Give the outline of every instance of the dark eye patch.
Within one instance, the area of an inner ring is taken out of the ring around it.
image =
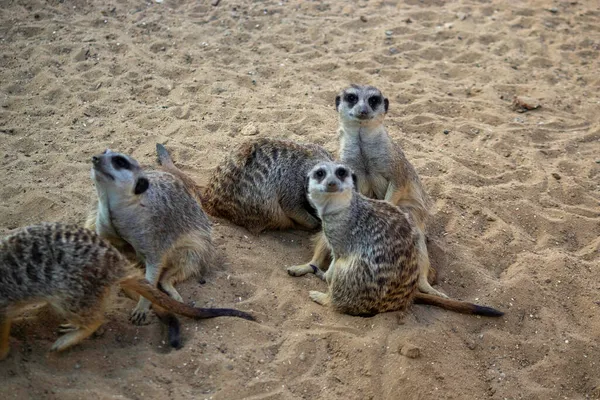
[[[382,98],[379,96],[373,96],[369,98],[368,102],[371,108],[374,110],[382,103]]]
[[[319,182],[323,179],[325,178],[326,174],[324,170],[322,169],[318,169],[318,170],[314,172],[313,177],[319,181]]]
[[[131,169],[131,165],[129,161],[125,158],[121,156],[115,156],[110,159],[114,168],[119,169],[125,169],[129,170]]]
[[[351,93],[345,94],[344,99],[344,101],[352,105],[358,102],[358,96],[354,94]]]
[[[344,168],[338,168],[336,171],[336,175],[340,180],[344,180],[348,175],[348,171]]]

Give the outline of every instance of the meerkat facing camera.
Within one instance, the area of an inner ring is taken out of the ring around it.
[[[51,351],[62,351],[75,345],[91,335],[102,325],[111,287],[117,284],[149,299],[157,309],[198,319],[222,316],[234,316],[254,320],[251,315],[237,310],[227,309],[205,309],[192,307],[176,301],[151,285],[146,280],[127,275],[129,262],[107,241],[100,237],[93,231],[75,226],[58,223],[47,223],[22,228],[0,241],[0,361],[7,357],[9,350],[9,335],[12,320],[25,306],[46,301],[56,311],[71,323],[61,326],[61,332],[65,333],[51,347]],[[170,337],[171,341],[179,338]]]
[[[134,249],[138,259],[145,265],[145,277],[153,285],[158,285],[177,301],[184,301],[173,285],[190,277],[206,272],[213,262],[215,250],[211,237],[211,222],[194,196],[180,179],[169,173],[161,171],[144,171],[136,160],[124,154],[112,152],[108,149],[103,153],[93,157],[91,175],[96,187],[98,197],[97,202],[86,222],[86,227],[95,230],[101,236],[120,246],[125,243]],[[131,321],[136,324],[147,324],[150,302],[142,296],[131,316]]]
[[[389,107],[389,102],[376,87],[352,85],[336,95],[335,102],[339,117],[339,127],[338,131],[340,144],[338,156],[341,162],[349,166],[355,172],[357,190],[367,197],[386,201],[394,205],[402,207],[412,215],[418,228],[424,233],[427,220],[429,216],[430,201],[413,166],[407,159],[401,148],[392,140],[382,123]],[[325,268],[329,259],[322,237],[317,235],[315,256],[310,263],[289,268],[288,270],[292,275],[310,272],[310,264]],[[431,268],[427,251],[424,252],[418,284],[422,292],[444,297],[448,297],[432,287],[427,277],[432,278],[436,271]],[[421,247],[426,250],[426,238],[423,234]]]
[[[207,213],[213,216],[224,218],[257,234],[265,230],[297,228],[307,230],[315,230],[320,226],[320,222],[314,210],[306,198],[305,175],[316,163],[333,160],[332,155],[323,148],[314,144],[303,144],[288,140],[260,138],[242,143],[231,152],[212,173],[207,187],[204,191],[177,168],[164,147],[157,147],[159,162],[165,170],[178,176],[192,187]]]
[[[418,282],[424,250],[420,244],[423,235],[410,213],[385,201],[370,199],[354,190],[352,171],[346,165],[329,162],[316,165],[308,175],[308,197],[322,219],[323,237],[332,255],[332,262],[325,274],[315,266],[311,267],[313,272],[328,283],[328,293],[311,291],[310,296],[316,303],[333,307],[337,311],[353,315],[371,315],[382,312],[406,309],[413,302],[433,305],[463,313],[500,317],[503,313],[492,308],[418,292]]]

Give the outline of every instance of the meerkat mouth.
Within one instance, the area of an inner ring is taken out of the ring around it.
[[[114,181],[115,179],[113,175],[103,170],[101,165],[99,164],[94,163],[93,168],[96,172]]]
[[[362,120],[361,121],[373,119],[373,115],[369,114],[365,115],[357,114],[359,115],[354,115],[353,117],[358,120]]]

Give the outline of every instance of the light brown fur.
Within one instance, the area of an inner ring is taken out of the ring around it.
[[[167,172],[159,171],[143,171],[135,160],[128,156],[108,150],[105,153],[95,156],[93,161],[92,176],[96,186],[98,198],[86,222],[86,227],[93,229],[120,249],[133,253],[139,263],[144,265],[146,279],[154,285],[159,285],[177,301],[183,300],[173,285],[192,276],[199,276],[206,272],[214,261],[214,247],[211,237],[211,224],[194,194],[179,177]],[[141,298],[130,319],[137,324],[147,323],[150,304],[147,299]],[[114,159],[122,159],[123,168],[119,168]]]
[[[189,178],[182,178],[183,173],[176,168],[165,148],[157,146],[159,161],[165,170],[180,177],[202,202],[204,209],[212,216],[224,218],[257,234],[265,230],[295,229],[314,230],[320,227],[320,222],[306,198],[305,183],[305,175],[317,162],[333,160],[332,156],[322,147],[312,144],[304,144],[286,140],[260,138],[244,142],[231,152],[211,174],[207,188],[203,190]]]
[[[206,318],[223,315],[236,316],[252,320],[250,315],[236,310],[195,308],[176,301],[149,284],[146,280],[136,276],[126,276],[129,272],[128,261],[107,241],[99,237],[95,232],[75,226],[55,223],[36,225],[24,228],[5,238],[0,242],[0,361],[9,354],[9,336],[12,319],[28,305],[44,302],[49,304],[60,315],[65,317],[69,323],[61,326],[62,335],[51,347],[51,351],[63,351],[77,344],[95,332],[104,323],[104,312],[110,297],[111,287],[117,285],[148,298],[161,313],[175,313],[193,318]]]
[[[430,216],[430,202],[417,173],[398,144],[394,143],[385,128],[383,122],[389,106],[389,102],[376,87],[352,85],[340,92],[336,98],[336,108],[338,112],[340,125],[338,131],[340,142],[338,158],[355,172],[360,193],[368,197],[387,201],[392,204],[401,207],[412,215],[418,229],[423,233],[421,247],[426,249],[426,223]],[[422,257],[418,286],[421,291],[443,297],[448,297],[432,287],[428,280],[429,271],[431,267],[426,250]]]
[[[415,299],[421,303],[435,305],[460,312],[490,316],[501,316],[501,312],[484,306],[418,293],[418,281],[422,262],[428,251],[422,246],[422,233],[410,213],[385,201],[370,199],[355,191],[350,169],[344,165],[329,162],[317,165],[309,174],[308,197],[319,213],[323,226],[322,240],[333,255],[330,265],[325,273],[315,266],[308,265],[311,271],[328,283],[328,293],[310,291],[310,298],[319,304],[332,307],[337,311],[354,315],[370,315],[383,312],[406,309]],[[317,243],[318,254],[312,259],[325,260],[322,243]],[[294,276],[302,275],[306,269],[290,268],[289,273]]]

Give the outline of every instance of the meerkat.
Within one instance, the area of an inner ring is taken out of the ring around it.
[[[389,102],[376,87],[353,85],[341,91],[336,97],[335,103],[339,118],[339,160],[353,170],[356,176],[358,191],[367,197],[387,201],[393,205],[400,206],[411,213],[418,228],[424,233],[427,220],[429,216],[430,201],[413,166],[407,159],[400,146],[392,140],[383,124],[384,118],[388,111]],[[315,257],[311,263],[292,267],[288,272],[299,274],[310,272],[310,264],[325,268],[329,259],[321,233],[316,238],[316,248]],[[428,254],[424,254],[418,284],[419,288],[422,292],[444,297],[448,297],[432,287],[428,279],[434,280],[435,271],[430,265]],[[420,246],[426,250],[426,238],[424,234]]]
[[[353,172],[346,165],[330,162],[316,165],[308,174],[308,197],[322,221],[323,237],[332,255],[332,261],[325,274],[314,265],[311,271],[328,283],[328,293],[310,291],[310,299],[322,305],[329,306],[339,312],[355,315],[371,315],[389,311],[404,310],[413,302],[428,304],[464,313],[495,317],[503,315],[501,311],[488,307],[418,292],[418,281],[425,250],[421,245],[423,234],[411,213],[386,201],[371,199],[354,190]]]
[[[86,228],[92,229],[118,247],[130,246],[135,252],[137,258],[145,267],[145,278],[154,286],[158,285],[177,301],[184,301],[173,285],[192,276],[197,276],[207,271],[214,259],[215,250],[211,237],[211,223],[198,201],[178,177],[163,171],[144,171],[136,160],[124,154],[114,152],[108,149],[103,153],[92,157],[91,176],[97,190],[97,199],[85,224]],[[129,318],[135,324],[144,324],[149,322],[148,317],[150,302],[142,296]]]
[[[232,151],[212,173],[207,186],[204,191],[177,168],[173,163],[167,151],[161,146],[157,148],[159,162],[165,170],[186,180],[191,187],[196,187],[195,191],[207,213],[213,216],[224,218],[257,234],[265,230],[294,228],[306,230],[315,230],[320,227],[320,222],[314,210],[306,198],[305,175],[316,163],[333,160],[332,155],[322,147],[314,144],[303,144],[287,140],[259,138],[242,144]]]
[[[46,223],[22,228],[0,241],[0,361],[9,354],[9,336],[12,319],[26,306],[35,303],[46,302],[71,323],[62,326],[63,335],[52,345],[51,350],[59,352],[77,344],[95,332],[104,322],[104,312],[112,287],[117,285],[137,293],[148,299],[159,309],[197,319],[221,316],[235,316],[250,320],[254,319],[250,314],[231,309],[205,309],[192,307],[174,300],[139,277],[128,275],[129,261],[107,241],[88,229],[59,223]]]

